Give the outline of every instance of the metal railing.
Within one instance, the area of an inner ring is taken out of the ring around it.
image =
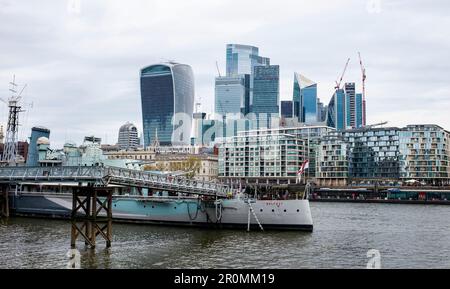
[[[4,167],[0,168],[0,182],[8,182],[31,181],[40,182],[44,181],[51,182],[89,182],[105,186],[110,185],[119,185],[133,187],[139,187],[162,190],[192,194],[211,195],[224,197],[232,190],[229,186],[218,183],[195,180],[179,176],[173,176],[143,171],[113,167],[93,166],[65,166],[61,167]]]

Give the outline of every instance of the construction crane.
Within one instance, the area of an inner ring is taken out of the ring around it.
[[[201,104],[201,98],[200,96],[197,103],[195,103],[196,110],[195,108],[196,111],[194,112],[198,113],[200,112]]]
[[[225,109],[224,108],[221,100],[219,100],[218,103],[223,114],[222,117],[223,132],[222,139],[222,143],[225,143],[226,129],[226,114],[229,112]]]
[[[358,52],[361,70],[362,76],[362,107],[363,105],[362,111],[363,109],[362,118],[362,125],[365,126],[366,124],[366,92],[365,88],[366,74],[366,70],[362,62],[362,60],[360,52]]]
[[[369,125],[363,127],[365,128],[369,128],[369,129],[374,127],[381,126],[388,124],[388,122],[386,121],[382,121],[382,122]]]
[[[216,66],[218,73],[219,77],[221,77],[221,74],[219,68],[217,60],[216,62]]]
[[[340,81],[336,81],[336,88],[335,86],[336,91],[340,89],[342,82],[343,79],[349,64],[350,60],[350,59],[349,57],[344,68],[344,70],[339,80]]]

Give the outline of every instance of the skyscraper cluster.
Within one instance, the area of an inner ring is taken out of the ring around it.
[[[363,127],[363,103],[362,94],[356,92],[355,83],[346,83],[343,88],[337,88],[328,105],[324,105],[318,97],[318,84],[302,74],[294,72],[292,99],[280,102],[280,66],[271,64],[270,58],[260,56],[258,47],[238,44],[226,44],[226,74],[215,77],[214,119],[210,121],[199,110],[194,117],[194,78],[192,69],[189,65],[172,62],[156,64],[145,67],[140,72],[144,147],[149,145],[156,139],[162,145],[210,143],[216,137],[226,137],[235,136],[239,130],[245,130],[278,126],[280,116],[293,124],[326,125],[340,130]],[[204,137],[205,130],[210,130],[208,139]],[[194,135],[191,139],[191,128],[194,127]]]
[[[270,65],[270,58],[259,56],[259,50],[257,47],[237,44],[228,44],[226,50],[226,76],[219,75],[215,80],[215,113],[225,117],[231,114],[239,114],[246,115],[253,112],[257,117],[260,114],[279,114],[279,65]]]
[[[342,130],[350,128],[359,128],[363,126],[363,100],[362,93],[356,93],[355,83],[345,83],[344,89],[337,89],[332,97],[328,106],[327,111],[326,124],[337,129],[338,130]]]

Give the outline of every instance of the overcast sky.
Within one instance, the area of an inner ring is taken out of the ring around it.
[[[351,58],[350,66],[344,81],[354,81],[361,89],[361,78],[357,52],[361,51],[367,71],[367,91],[368,123],[389,121],[389,125],[398,126],[414,123],[436,123],[450,130],[450,0],[425,1],[405,0],[344,0],[340,1],[224,0],[126,0],[57,0],[0,0],[0,97],[8,98],[9,83],[14,73],[19,84],[28,84],[24,97],[27,112],[21,114],[20,139],[27,139],[32,126],[44,126],[50,128],[52,147],[60,147],[66,141],[82,142],[83,136],[95,134],[109,143],[116,143],[119,126],[128,121],[134,122],[142,131],[139,83],[139,70],[144,66],[169,59],[191,65],[194,71],[197,102],[201,96],[202,110],[212,112],[214,100],[214,77],[218,74],[214,62],[218,61],[221,71],[225,74],[225,47],[228,42],[259,46],[261,56],[271,57],[271,63],[280,65],[281,74],[280,93],[282,100],[292,98],[293,72],[298,72],[317,82],[321,100],[327,104],[333,92],[334,82],[342,72],[346,59]],[[0,123],[5,124],[8,110],[1,102]]]

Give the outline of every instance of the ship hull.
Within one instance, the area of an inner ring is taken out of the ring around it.
[[[249,217],[249,204],[244,199],[236,199],[222,200],[217,205],[212,202],[207,203],[191,198],[170,199],[149,197],[113,196],[113,220],[117,222],[142,223],[160,225],[193,226],[216,228],[247,228]],[[260,230],[259,223],[266,230],[292,230],[313,231],[313,223],[308,200],[257,200],[250,203],[253,210],[250,214],[250,228]],[[69,194],[32,193],[22,193],[10,196],[11,206],[16,215],[29,215],[60,218],[70,218],[73,197]]]

